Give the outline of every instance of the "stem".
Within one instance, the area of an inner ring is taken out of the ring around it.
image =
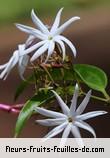
[[[110,97],[104,89],[102,92],[108,102],[110,102]]]
[[[16,106],[12,106],[12,107],[9,105],[4,104],[0,104],[0,110],[1,110],[14,113],[17,114],[21,111],[17,108],[14,107]]]
[[[63,65],[61,64],[53,64],[52,62],[51,66],[54,68],[63,68]]]
[[[36,69],[34,69],[34,73],[35,83],[35,90],[37,90],[37,76]]]
[[[108,102],[108,99],[103,98],[92,95],[91,94],[91,98],[105,102]],[[81,92],[82,95],[86,95],[86,93],[82,91]]]
[[[31,63],[33,67],[34,71],[34,75],[35,83],[35,91],[37,88],[37,74],[35,65],[32,63]]]
[[[45,65],[42,64],[41,66],[45,71],[54,85],[57,86],[55,82],[54,81],[54,80],[48,70],[45,66]]]

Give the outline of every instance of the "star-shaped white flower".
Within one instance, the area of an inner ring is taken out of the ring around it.
[[[52,53],[54,52],[56,42],[59,46],[60,46],[63,54],[63,61],[65,58],[65,43],[69,46],[72,51],[75,57],[76,55],[76,50],[74,46],[70,40],[69,40],[65,37],[61,35],[60,34],[71,24],[75,21],[80,19],[80,17],[73,17],[63,24],[64,25],[58,26],[60,25],[60,21],[61,15],[63,8],[61,8],[57,14],[57,15],[53,24],[50,30],[43,24],[39,18],[35,15],[34,10],[32,10],[31,15],[32,20],[35,25],[38,29],[23,25],[19,24],[16,24],[17,28],[18,28],[22,31],[31,35],[31,40],[37,38],[41,40],[40,42],[36,43],[37,44],[30,46],[26,51],[25,49],[24,54],[28,54],[34,51],[35,51],[34,55],[32,56],[31,61],[33,61],[39,57],[40,56],[47,51],[48,53],[47,57],[45,62],[47,62]]]
[[[27,55],[20,55],[23,53],[25,49],[25,44],[20,45],[18,46],[18,50],[15,50],[12,56],[8,62],[6,64],[0,65],[0,70],[2,70],[1,74],[0,75],[0,79],[4,79],[5,80],[11,71],[15,66],[17,63],[18,65],[18,70],[21,78],[24,79],[23,74],[25,70],[29,60],[29,56]]]
[[[108,113],[105,111],[94,111],[83,114],[82,114],[86,107],[90,99],[91,94],[91,90],[87,93],[84,99],[81,104],[80,104],[78,108],[76,108],[77,103],[78,93],[79,89],[77,83],[75,89],[75,90],[71,103],[70,110],[69,108],[64,102],[61,98],[56,92],[52,90],[61,108],[63,113],[57,112],[52,111],[44,109],[44,108],[37,107],[36,111],[41,114],[45,116],[51,117],[49,118],[51,119],[37,120],[36,122],[42,125],[47,126],[58,126],[54,128],[45,136],[44,140],[46,140],[55,136],[63,131],[61,142],[61,144],[65,144],[66,139],[62,139],[68,137],[70,133],[71,132],[75,138],[79,138],[80,139],[76,139],[77,143],[82,146],[83,143],[81,137],[80,133],[79,128],[82,128],[88,131],[95,137],[96,137],[95,131],[94,130],[89,124],[85,122],[85,120],[101,115]]]

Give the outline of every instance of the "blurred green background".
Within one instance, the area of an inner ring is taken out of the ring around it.
[[[17,19],[20,18],[24,19],[29,18],[29,14],[32,8],[36,9],[38,14],[41,15],[45,15],[45,13],[50,15],[54,15],[53,14],[57,12],[55,11],[59,9],[58,8],[64,7],[67,9],[65,9],[66,11],[79,10],[88,10],[96,8],[102,6],[109,6],[110,4],[110,0],[0,0],[0,24],[9,23],[13,22]]]

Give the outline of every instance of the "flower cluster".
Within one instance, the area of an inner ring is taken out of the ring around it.
[[[69,25],[81,18],[79,17],[73,17],[71,18],[63,24],[61,26],[60,23],[61,15],[63,8],[61,8],[58,12],[54,21],[53,25],[49,28],[37,17],[34,11],[35,10],[32,10],[31,15],[32,20],[36,27],[36,28],[31,27],[20,24],[16,24],[16,27],[20,30],[28,34],[28,38],[24,44],[22,44],[18,45],[18,49],[14,51],[13,55],[7,63],[3,65],[0,65],[0,70],[2,71],[0,75],[0,78],[5,80],[13,68],[17,65],[18,67],[19,74],[22,79],[24,79],[23,75],[26,68],[29,62],[32,63],[36,60],[38,61],[38,58],[42,59],[40,64],[46,64],[49,60],[52,55],[57,53],[55,52],[57,44],[61,51],[60,52],[62,57],[62,61],[64,61],[66,56],[66,48],[65,44],[68,45],[72,52],[75,58],[76,56],[76,51],[75,47],[72,42],[62,35],[61,35]],[[46,140],[53,137],[62,132],[63,132],[61,141],[61,145],[65,144],[66,139],[62,139],[68,137],[71,132],[75,138],[80,138],[78,139],[77,140],[79,145],[83,144],[79,128],[82,128],[88,131],[95,137],[96,137],[95,131],[94,130],[89,124],[84,121],[97,116],[102,115],[108,113],[105,111],[94,111],[83,114],[84,111],[90,99],[91,95],[91,90],[87,93],[84,99],[78,107],[77,106],[77,101],[79,94],[79,88],[78,84],[76,84],[73,96],[73,97],[71,101],[70,109],[59,95],[53,90],[51,90],[53,95],[54,96],[55,96],[57,100],[62,111],[63,112],[57,112],[49,110],[39,107],[36,108],[35,105],[37,106],[41,106],[40,101],[41,101],[43,105],[45,99],[43,100],[42,101],[42,97],[38,95],[37,97],[38,101],[35,100],[35,97],[33,100],[26,108],[28,112],[21,112],[19,116],[20,117],[23,113],[23,117],[19,119],[18,117],[18,122],[21,121],[17,126],[24,126],[21,122],[25,122],[24,120],[25,120],[32,114],[32,110],[35,110],[36,112],[48,117],[49,117],[49,119],[39,120],[35,121],[38,123],[45,126],[56,126],[46,135],[44,140]],[[12,108],[11,108],[7,105],[0,104],[0,109],[17,113],[19,113],[19,106],[20,108],[24,105],[21,104],[16,106],[12,106]],[[98,72],[103,74],[104,83],[103,87],[98,86],[98,91],[100,88],[104,95],[105,95],[106,99],[99,99],[105,101],[109,101],[110,97],[107,95],[105,91],[106,85],[107,80],[104,73],[103,72],[99,70]],[[41,82],[45,81],[45,80],[50,82],[48,85],[50,86],[52,81],[52,89],[56,88],[57,89],[59,85],[59,83],[57,87],[57,84],[53,84],[54,80],[53,79],[47,70],[46,71],[48,75],[51,78],[51,82],[50,80],[49,81],[47,76],[41,80]],[[46,91],[49,90],[50,93],[50,89],[45,86],[43,88],[39,86],[35,86],[37,87],[35,93],[36,96],[37,92],[41,92],[39,88],[43,89],[47,88]],[[74,80],[75,82],[79,80],[75,79],[77,80],[72,79],[71,84],[69,79],[69,82],[63,86],[70,84],[70,85],[69,86],[73,85]],[[35,103],[34,104],[34,108],[31,107],[31,103],[33,102],[36,101]],[[90,89],[92,86],[96,91],[96,87],[94,88],[94,83],[90,85]],[[19,127],[19,131],[20,131],[22,127]],[[43,76],[38,75],[38,77],[42,77]],[[99,82],[101,80],[95,79]],[[35,83],[40,85],[39,82]],[[64,74],[64,71],[61,73]],[[87,77],[87,79],[89,78],[91,77]],[[68,80],[64,81],[65,82]],[[102,79],[101,82],[102,84]]]
[[[46,63],[51,55],[54,53],[56,43],[59,45],[62,51],[63,55],[63,61],[65,58],[65,43],[69,46],[75,57],[76,55],[76,50],[72,42],[65,37],[60,34],[64,31],[65,31],[66,28],[75,21],[80,19],[80,17],[73,17],[66,22],[60,26],[60,21],[61,15],[63,8],[61,8],[57,14],[54,22],[51,28],[52,29],[48,29],[46,25],[44,25],[40,19],[35,15],[34,10],[32,10],[31,15],[32,20],[35,25],[38,28],[34,28],[27,26],[19,24],[16,24],[16,27],[29,35],[29,37],[25,43],[18,46],[18,50],[14,51],[13,55],[12,56],[9,61],[5,64],[0,66],[0,70],[3,70],[0,75],[1,80],[2,78],[6,79],[8,75],[14,66],[18,64],[19,73],[22,79],[23,79],[23,74],[25,70],[28,63],[28,61],[32,62],[41,56],[46,52],[47,52],[47,56],[45,62]],[[33,43],[33,42],[35,39],[39,39],[41,41],[34,44]],[[30,53],[34,53],[30,59],[29,57]]]

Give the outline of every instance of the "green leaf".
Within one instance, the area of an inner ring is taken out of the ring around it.
[[[34,80],[34,74],[32,74],[27,80],[23,80],[18,86],[15,93],[14,97],[14,101],[16,101],[18,98],[23,92],[30,84],[29,82],[35,81]]]
[[[95,66],[83,64],[76,64],[75,66],[74,64],[74,69],[76,73],[86,85],[87,85],[91,88],[95,90],[103,92],[105,89],[107,85],[107,77],[104,71],[101,69]]]
[[[35,107],[40,106],[45,103],[50,101],[54,96],[54,94],[50,91],[49,91],[45,93],[44,91],[40,91],[39,93],[26,102],[19,115],[16,123],[15,132],[15,137],[17,137],[20,133],[26,122],[31,116],[33,114]]]
[[[66,69],[64,69],[64,80],[73,81],[75,79],[74,74],[73,67],[72,66]]]

